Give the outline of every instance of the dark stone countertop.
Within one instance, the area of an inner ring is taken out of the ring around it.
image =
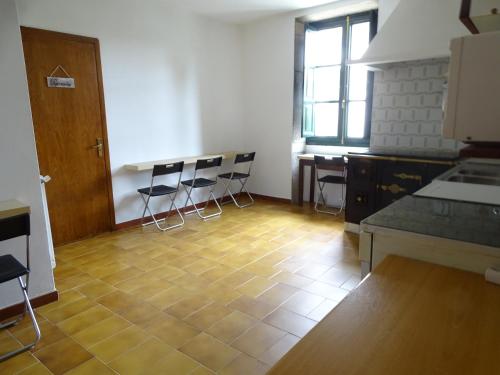
[[[416,196],[406,196],[360,222],[362,226],[376,226],[460,241],[500,248],[500,207],[498,206]]]

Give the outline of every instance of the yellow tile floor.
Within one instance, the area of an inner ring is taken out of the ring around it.
[[[357,236],[344,234],[342,219],[315,213],[310,209],[258,199],[254,206],[242,210],[226,204],[222,217],[203,222],[193,215],[188,216],[185,227],[164,233],[156,231],[153,226],[110,233],[56,249],[55,283],[60,295],[59,301],[36,309],[43,337],[34,352],[26,353],[0,364],[0,374],[212,374],[263,374],[326,315],[360,280],[360,266],[357,260]],[[25,319],[18,327],[0,332],[0,350],[5,351],[30,341],[32,336],[29,320]]]

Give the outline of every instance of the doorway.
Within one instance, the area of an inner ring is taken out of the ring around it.
[[[21,27],[22,38],[38,159],[41,174],[50,176],[51,180],[45,185],[54,245],[58,246],[112,230],[115,223],[103,92],[99,45],[98,39],[25,27]]]

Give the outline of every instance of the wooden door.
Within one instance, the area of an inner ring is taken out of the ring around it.
[[[99,44],[97,39],[22,27],[22,36],[34,128],[40,171],[44,175],[49,175],[52,179],[46,186],[47,197],[54,244],[59,245],[111,230],[114,224],[114,215],[108,152],[99,50]],[[74,88],[49,87],[47,77],[65,77],[67,73],[74,81]]]

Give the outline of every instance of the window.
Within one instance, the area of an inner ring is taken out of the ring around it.
[[[306,25],[304,71],[304,98],[302,134],[308,144],[331,145],[367,145],[369,141],[373,84],[373,73],[368,71],[365,66],[347,65],[348,60],[355,60],[362,57],[375,33],[376,27],[376,11],[312,23]]]

